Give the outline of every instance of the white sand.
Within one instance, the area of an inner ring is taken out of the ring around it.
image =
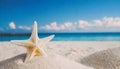
[[[15,45],[8,42],[1,42],[0,45],[0,56],[1,54],[0,59],[1,59],[0,64],[0,69],[95,69],[90,67],[89,67],[71,60],[64,57],[64,56],[57,55],[53,52],[51,50],[50,52],[48,48],[45,49],[47,49],[46,53],[47,51],[48,56],[46,57],[36,57],[31,61],[27,63],[23,63],[23,60],[25,56],[25,54],[21,55],[21,53],[25,53],[26,50],[22,47],[18,46]]]
[[[102,42],[98,41],[86,41],[88,42],[84,41],[65,41],[67,42],[61,41],[55,41],[57,42],[53,41],[55,42],[50,42],[47,46],[48,50],[52,51],[56,53],[64,56],[68,58],[73,60],[78,61],[83,58],[98,51],[100,51],[113,48],[120,47],[120,42],[118,41],[100,41]]]
[[[60,55],[59,58],[56,54],[55,56],[57,56],[57,60],[54,61],[56,64],[49,63],[48,65],[47,62],[47,61],[50,62],[50,59],[47,58],[52,58],[50,57],[46,58],[49,60],[44,60],[46,61],[42,60],[47,64],[48,67],[52,66],[53,65],[53,66],[54,69],[54,65],[58,64],[57,65],[59,64],[58,58],[59,59],[61,60],[60,67],[62,68],[56,68],[59,69],[67,69],[69,68],[64,68],[66,67],[61,64],[65,62],[62,61],[66,61],[68,64],[66,65],[70,66],[69,65],[71,66],[72,65],[71,69],[77,69],[78,67],[82,69],[84,69],[86,68],[82,68],[83,67],[88,67],[86,66],[85,66],[79,63],[78,65],[77,61],[78,62],[83,58],[96,52],[99,51],[105,50],[109,48],[113,48],[120,47],[120,42],[93,42],[95,41],[91,42],[87,42],[71,41],[66,42],[62,41],[55,41],[48,43],[45,48],[47,53],[49,52],[55,54],[53,53]],[[19,55],[26,52],[25,48],[17,46],[8,42],[0,42],[0,61],[5,63],[3,65],[5,64],[7,58],[8,59],[10,58],[11,60],[13,56]],[[91,69],[92,68],[87,68],[87,69]],[[53,59],[55,58],[51,59],[51,60],[55,60]],[[43,66],[45,65],[39,64]],[[62,55],[63,57],[61,57]],[[15,59],[14,61],[16,61]],[[75,68],[76,66],[77,68]],[[52,68],[48,68],[50,69]],[[67,58],[69,59],[66,59]],[[75,61],[77,62],[74,62]],[[51,65],[50,64],[51,64],[53,64]]]
[[[77,63],[73,61],[71,61],[65,58],[58,55],[49,54],[48,57],[33,57],[35,58],[30,61],[25,63],[23,63],[23,62],[25,55],[26,54],[21,54],[23,55],[19,55],[14,57],[0,62],[0,69],[81,69],[79,68],[84,69],[94,69],[89,67],[88,67],[84,65]]]
[[[81,63],[86,65],[91,66],[97,69],[99,65],[99,68],[102,69],[120,69],[120,47],[116,47],[118,48],[114,48],[101,51],[95,53],[83,58],[80,62]]]

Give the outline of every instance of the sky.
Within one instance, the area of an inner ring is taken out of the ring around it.
[[[30,32],[32,28],[33,23],[36,21],[38,24],[38,28],[39,32],[120,32],[120,0],[0,0],[0,32]]]

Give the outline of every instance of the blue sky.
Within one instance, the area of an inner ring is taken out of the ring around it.
[[[37,21],[38,25],[39,32],[120,32],[120,0],[0,0],[0,32],[30,32],[31,30],[32,25],[34,21]]]

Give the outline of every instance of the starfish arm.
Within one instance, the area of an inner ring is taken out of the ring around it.
[[[55,35],[51,35],[47,37],[42,39],[39,39],[40,42],[41,40],[41,42],[46,44],[47,43],[54,38]]]
[[[18,45],[25,46],[29,46],[33,45],[33,43],[27,40],[11,40],[10,42],[15,44]]]
[[[28,48],[27,49],[28,51],[24,62],[30,61],[33,57],[35,54],[36,48],[33,48],[32,50]]]
[[[47,56],[47,55],[44,50],[43,46],[38,46],[37,44],[36,48],[37,48],[35,52],[35,55]]]
[[[42,47],[41,49],[40,47],[40,55],[44,56],[48,56],[47,55]]]
[[[38,35],[37,26],[37,22],[35,20],[34,23],[31,36],[29,40],[32,40],[30,41],[34,42],[38,39]]]

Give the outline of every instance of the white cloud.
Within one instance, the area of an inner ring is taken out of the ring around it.
[[[74,28],[73,26],[75,25],[71,24],[73,23],[67,22],[63,24],[59,25],[55,22],[52,23],[48,25],[42,26],[41,29],[50,30],[57,30],[55,31],[64,30],[70,30]]]
[[[99,27],[103,26],[102,21],[100,20],[94,20],[93,23],[94,23],[93,26],[98,26]]]
[[[56,22],[51,23],[50,25],[46,25],[42,27],[43,29],[50,30],[59,30],[61,28],[58,27]]]
[[[12,29],[16,29],[16,26],[14,22],[10,22],[9,25],[10,28]]]
[[[87,31],[120,31],[120,17],[103,17],[102,19],[92,20],[93,21],[80,20],[76,23],[66,22],[62,24],[57,24],[57,22],[54,22],[50,24],[40,27],[45,30],[50,30],[61,31],[65,30],[72,31],[82,31],[80,30]]]
[[[64,31],[62,30],[71,31],[79,31],[80,29],[85,30],[92,29],[94,27],[101,27],[102,26],[102,22],[99,20],[94,20],[93,22],[89,22],[85,20],[80,20],[76,23],[66,22],[62,24],[59,24],[59,25],[55,22],[52,23],[48,25],[42,26],[41,28],[45,30],[50,30],[61,31],[59,30]]]
[[[25,26],[18,26],[19,29],[27,30],[31,30],[31,27]]]
[[[106,27],[120,27],[120,18],[118,17],[115,18],[111,17],[104,17],[103,19],[103,23],[107,24],[106,25]]]
[[[118,17],[115,18],[111,17],[103,17],[103,19],[99,20],[101,19],[90,21],[92,22],[83,20],[78,21],[79,27],[80,28],[84,30],[93,31],[120,31],[120,18]]]
[[[78,27],[84,29],[87,27],[87,29],[90,25],[91,27],[91,24],[84,20],[79,20],[78,23]]]
[[[73,23],[69,22],[67,22],[62,25],[65,26],[66,29],[70,30],[74,29],[74,27]]]

